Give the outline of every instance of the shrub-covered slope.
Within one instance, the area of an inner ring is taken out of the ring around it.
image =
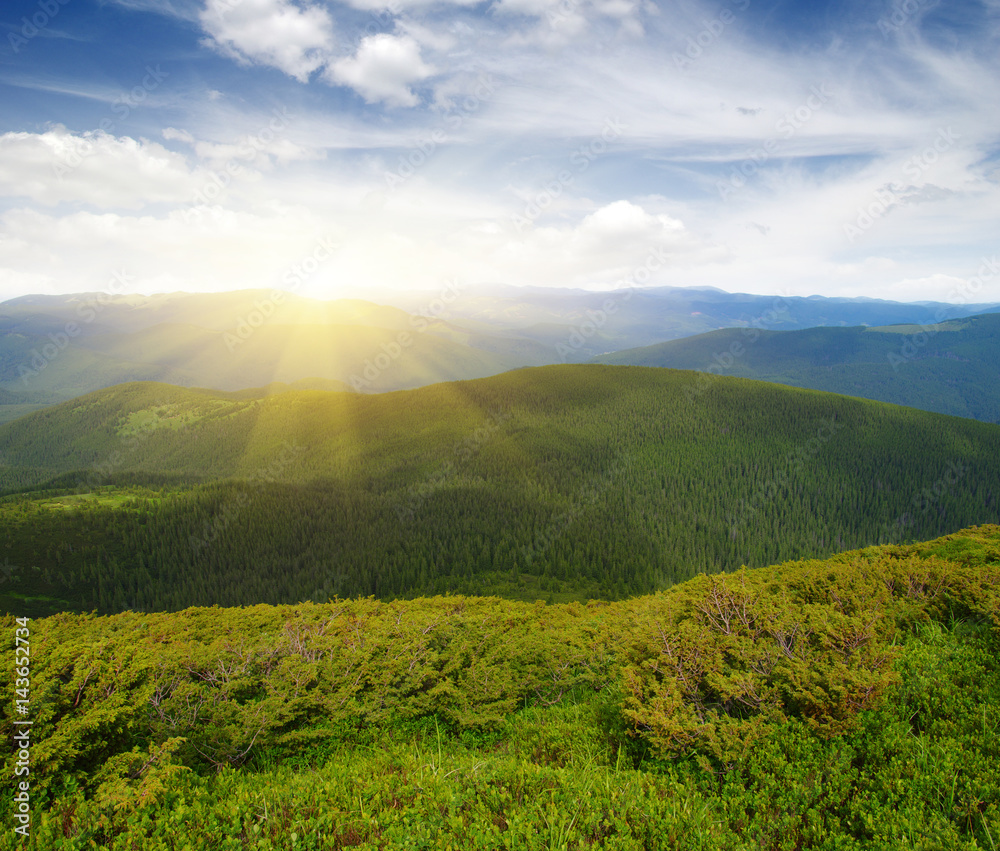
[[[695,849],[989,848],[1000,833],[1000,667],[1000,526],[972,528],[925,544],[864,549],[829,558],[693,580],[660,594],[618,603],[550,605],[452,597],[406,601],[338,600],[322,605],[189,610],[173,614],[65,615],[26,623],[31,649],[30,839],[27,848],[270,848]],[[2,676],[4,733],[13,733],[15,685],[9,667]],[[17,621],[7,617],[3,635],[12,655]],[[0,818],[12,825],[11,795],[0,800]],[[3,770],[12,777],[18,754],[7,753]]]

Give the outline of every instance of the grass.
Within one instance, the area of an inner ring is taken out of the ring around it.
[[[105,491],[88,493],[67,495],[56,497],[39,499],[34,503],[40,508],[58,510],[70,510],[86,505],[99,505],[125,509],[134,496],[127,494]]]

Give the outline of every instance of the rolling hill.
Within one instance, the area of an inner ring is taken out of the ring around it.
[[[149,383],[127,384],[83,396],[0,427],[3,486],[14,492],[0,503],[6,551],[23,584],[5,586],[4,606],[157,610],[215,603],[233,605],[371,594],[384,597],[453,592],[561,599],[619,597],[661,588],[694,575],[834,552],[847,547],[931,536],[1000,517],[1000,427],[863,400],[735,378],[721,378],[694,398],[698,373],[594,365],[531,368],[482,379],[377,395],[308,391],[247,398]]]
[[[702,388],[716,375],[737,376],[867,398],[995,423],[1000,421],[1000,314],[986,314],[930,325],[897,325],[882,327],[819,328],[791,331],[731,328],[647,347],[621,351],[596,358],[594,362],[698,370],[705,373],[699,384]]]

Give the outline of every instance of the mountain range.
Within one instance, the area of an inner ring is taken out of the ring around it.
[[[310,379],[335,382],[361,393],[392,391],[445,381],[483,377],[519,367],[585,361],[593,357],[729,327],[766,331],[814,327],[931,322],[933,317],[957,318],[1000,309],[1000,305],[905,304],[867,299],[777,297],[727,293],[710,289],[664,288],[595,292],[533,288],[492,287],[466,292],[453,283],[436,292],[399,296],[395,307],[354,300],[318,301],[279,291],[257,290],[210,294],[173,293],[148,296],[90,293],[62,296],[26,296],[0,304],[0,423],[84,393],[130,381],[154,381],[231,391]],[[948,412],[965,413],[957,404]]]
[[[701,388],[720,375],[737,376],[861,397],[992,422],[1000,422],[1000,314],[987,314],[925,325],[893,325],[880,327],[814,328],[792,331],[775,331],[756,328],[726,329],[651,346],[621,351],[595,358],[595,362],[699,370]]]

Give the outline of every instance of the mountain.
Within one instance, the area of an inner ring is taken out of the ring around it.
[[[730,329],[601,356],[594,362],[701,370],[705,375],[699,380],[702,388],[717,375],[738,376],[867,398],[995,423],[1000,421],[1000,314],[989,314],[922,326],[902,325],[868,328],[814,328],[798,331],[771,331],[752,328]]]
[[[277,290],[250,289],[237,291],[212,293],[162,293],[149,296],[95,292],[60,295],[33,295],[12,299],[0,304],[5,330],[22,333],[26,330],[53,332],[64,331],[66,323],[75,322],[80,328],[80,336],[86,337],[102,328],[113,328],[122,333],[132,333],[159,325],[195,325],[214,331],[235,333],[241,322],[247,322],[256,311],[264,320],[295,324],[340,324],[403,329],[408,327],[410,316],[399,309],[356,299],[316,300]]]
[[[275,291],[253,290],[233,293],[121,296],[93,293],[70,296],[32,296],[5,302],[0,308],[0,422],[95,389],[131,381],[162,381],[184,386],[236,390],[315,377],[347,384],[358,392],[379,392],[453,379],[486,376],[521,366],[551,362],[551,351],[529,340],[508,338],[357,300],[317,301]]]
[[[454,322],[477,322],[481,327],[516,333],[552,348],[557,355],[552,362],[580,362],[601,354],[683,338],[723,328],[800,329],[819,326],[871,326],[902,323],[926,323],[990,312],[1000,312],[1000,304],[959,305],[933,302],[903,303],[867,298],[806,297],[728,293],[714,288],[634,286],[608,292],[494,285],[479,287],[439,306],[438,318]],[[419,310],[421,305],[434,304],[432,292],[408,292],[385,297],[404,310]]]
[[[736,378],[720,378],[698,394],[697,372],[573,364],[518,370],[489,378],[376,395],[306,391],[248,397],[148,383],[126,384],[80,397],[0,427],[0,485],[14,492],[0,503],[8,556],[24,580],[1,600],[8,607],[163,610],[210,604],[239,605],[370,594],[385,598],[451,592],[562,599],[620,597],[662,588],[696,574],[834,552],[845,547],[925,537],[1000,518],[1000,427],[896,406]]]
[[[452,380],[484,377],[519,367],[585,361],[600,354],[692,335],[726,326],[769,329],[928,321],[933,314],[957,317],[999,309],[998,305],[903,304],[862,299],[786,298],[725,293],[712,289],[664,288],[593,292],[535,288],[488,288],[466,291],[451,283],[439,292],[399,296],[406,309],[353,299],[322,301],[270,289],[208,294],[169,293],[150,296],[89,293],[61,296],[26,296],[0,304],[0,423],[89,391],[132,381],[156,381],[192,387],[238,390],[314,377],[341,382],[362,393],[385,392]]]

